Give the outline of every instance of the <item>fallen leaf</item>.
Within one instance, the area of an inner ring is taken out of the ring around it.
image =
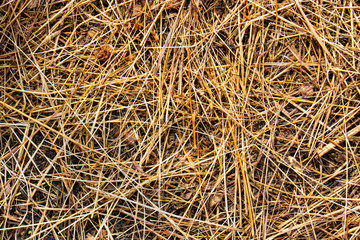
[[[0,197],[4,197],[5,198],[12,192],[11,187],[12,182],[10,179],[3,187],[2,185],[2,189],[0,191]]]
[[[88,38],[92,38],[98,33],[94,30],[90,30],[87,32],[87,36]]]
[[[308,97],[313,95],[314,93],[314,86],[309,84],[304,84],[299,88],[298,93],[300,94],[304,97]]]
[[[99,238],[98,240],[107,240],[108,239],[107,236],[107,231],[104,229],[103,229],[100,231]]]
[[[14,216],[10,215],[4,215],[3,217],[11,221],[16,222],[21,222],[21,218],[19,217]]]
[[[28,4],[28,8],[31,9],[32,9],[36,8],[39,4],[39,0],[34,0],[30,1],[30,3]]]
[[[224,10],[223,9],[218,7],[219,8],[215,8],[214,13],[215,11],[215,15],[219,16],[217,17],[222,17],[224,14]]]
[[[96,54],[96,58],[101,61],[105,61],[109,59],[111,56],[114,50],[114,49],[111,45],[107,44],[106,45],[102,45],[99,49]]]
[[[107,237],[107,231],[104,229],[102,229],[98,235],[98,237],[96,237],[93,235],[89,233],[86,236],[85,240],[105,240],[109,239]]]
[[[10,182],[7,182],[5,186],[4,192],[7,197],[12,191]]]
[[[140,172],[138,173],[141,173],[141,175],[146,176],[148,175],[144,172],[144,171],[142,167],[135,161],[133,161],[133,165],[136,170]]]
[[[132,17],[140,15],[142,12],[142,6],[138,4],[135,4],[133,8]]]
[[[57,31],[47,35],[44,39],[40,45],[42,45],[47,43],[56,37],[60,35],[61,31],[60,29],[59,31]]]
[[[296,160],[296,158],[289,156],[288,155],[288,159],[289,163],[291,166],[292,167],[296,170],[300,172],[302,172],[302,167],[300,163]]]
[[[96,240],[96,239],[92,234],[88,233],[86,236],[85,240]]]
[[[169,0],[171,1],[166,1],[164,8],[167,10],[178,10],[180,7],[183,1],[184,0]]]
[[[218,204],[222,200],[223,196],[223,194],[219,193],[217,193],[212,196],[211,197],[209,203],[210,208],[211,208]]]
[[[140,139],[136,131],[132,130],[134,131],[131,131],[125,134],[124,139],[125,143],[129,145],[133,145],[140,140]]]
[[[190,200],[193,194],[193,192],[187,192],[182,194],[181,193],[181,197],[185,200]]]

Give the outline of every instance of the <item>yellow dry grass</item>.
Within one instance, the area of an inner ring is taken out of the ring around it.
[[[259,239],[357,239],[360,234],[359,219],[360,205],[359,142],[360,80],[359,76],[360,42],[360,4],[353,0],[333,1],[247,0],[241,1],[219,0],[4,0],[0,6],[0,238],[5,239]]]

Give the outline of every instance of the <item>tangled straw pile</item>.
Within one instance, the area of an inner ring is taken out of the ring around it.
[[[360,99],[359,63],[360,27],[360,5],[355,1],[246,0],[242,1],[218,0],[128,0],[7,0],[0,5],[0,186],[0,239],[326,239],[357,239],[360,234],[360,182],[359,123]]]

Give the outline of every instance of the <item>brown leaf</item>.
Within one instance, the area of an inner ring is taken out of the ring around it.
[[[96,240],[96,239],[92,234],[88,233],[86,236],[86,239],[84,240]]]
[[[136,170],[140,173],[141,173],[142,176],[147,176],[147,175],[144,171],[142,167],[135,161],[133,161],[133,165]]]
[[[140,139],[136,131],[132,130],[134,131],[130,131],[125,134],[124,139],[125,143],[128,145],[133,145],[140,140]]]
[[[216,7],[214,11],[217,16],[221,18],[224,14],[224,10],[223,9],[218,7],[217,9]]]
[[[135,4],[133,8],[133,11],[131,16],[133,17],[136,16],[140,15],[142,12],[142,6],[138,4]]]
[[[169,0],[171,1],[166,1],[164,9],[165,8],[167,10],[177,10],[179,9],[181,5],[183,0]]]
[[[223,194],[217,193],[212,196],[211,197],[209,203],[210,208],[214,207],[216,205],[221,202],[222,198],[223,198]]]
[[[304,97],[308,97],[313,95],[314,93],[314,86],[309,84],[304,84],[299,88],[298,93],[300,94]]]
[[[101,61],[105,61],[109,59],[111,56],[114,50],[114,49],[111,45],[107,44],[106,45],[102,45],[99,49],[96,54],[96,58]]]
[[[61,31],[60,29],[59,31],[57,31],[47,35],[44,39],[40,45],[41,45],[45,44],[49,42],[56,37],[60,35]]]
[[[17,222],[21,222],[21,218],[19,217],[14,216],[10,215],[4,215],[5,216],[2,216],[10,221]]]
[[[296,159],[296,158],[289,156],[288,157],[288,162],[292,168],[293,167],[296,170],[300,172],[302,172],[302,168],[301,163],[299,163]]]
[[[11,188],[12,180],[9,180],[2,188],[0,191],[0,197],[4,197],[4,198],[8,196],[12,191]]]
[[[30,9],[34,9],[34,8],[38,7],[39,3],[39,0],[31,0],[29,4],[28,5],[29,10]]]
[[[74,75],[76,76],[81,74],[81,72],[82,74],[84,70],[83,69],[78,67],[78,69],[77,67],[74,71]]]
[[[104,229],[102,229],[98,235],[98,237],[96,237],[89,233],[87,234],[85,240],[106,240],[107,238],[107,231]]]
[[[107,236],[107,231],[104,229],[103,228],[100,232],[98,240],[107,240],[108,239]]]
[[[187,192],[182,194],[181,193],[181,197],[185,200],[190,200],[193,194],[193,192]]]
[[[89,30],[87,33],[87,37],[89,38],[93,38],[97,33],[97,31],[96,31],[92,29],[93,30]]]
[[[125,58],[124,60],[130,63],[131,63],[135,60],[136,56],[134,55],[130,55],[126,57]]]
[[[12,191],[11,188],[10,184],[11,186],[10,182],[7,182],[6,186],[5,184],[4,192],[7,197]]]

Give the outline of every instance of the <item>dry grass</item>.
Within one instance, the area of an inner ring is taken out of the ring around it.
[[[360,4],[353,0],[336,1],[262,0],[233,1],[179,0],[128,0],[4,0],[0,7],[0,220],[0,239],[311,239],[357,239],[360,234],[360,177],[359,119],[360,103],[359,56],[360,34]]]

